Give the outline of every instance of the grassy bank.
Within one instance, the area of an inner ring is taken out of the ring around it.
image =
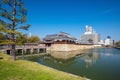
[[[12,61],[10,58],[10,56],[3,54],[0,53],[0,80],[85,80],[87,79],[76,76],[60,71],[44,66],[39,64],[35,62],[33,62],[22,60]]]

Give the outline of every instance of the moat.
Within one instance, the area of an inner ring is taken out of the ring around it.
[[[84,77],[86,77],[92,80],[120,80],[120,50],[112,48],[95,48],[95,49],[80,51],[65,53],[67,52],[55,52],[51,53],[48,55],[41,56],[41,55],[25,57],[21,58],[23,59],[37,62],[43,65],[51,67],[62,71],[70,73]]]

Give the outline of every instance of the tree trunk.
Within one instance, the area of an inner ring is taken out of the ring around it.
[[[12,50],[11,55],[12,53],[12,58],[15,62],[16,58],[15,48],[15,44],[12,44]]]
[[[13,33],[11,35],[13,43],[11,47],[12,47],[12,54],[11,52],[13,60],[15,61],[16,59],[15,46],[15,32],[14,34],[15,28],[15,22],[16,10],[16,0],[14,0],[14,4],[12,13],[13,15],[12,28]]]

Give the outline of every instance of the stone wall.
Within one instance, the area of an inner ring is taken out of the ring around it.
[[[52,44],[51,47],[48,47],[47,50],[54,51],[73,51],[80,50],[89,49],[95,47],[92,45],[84,45],[70,44]]]

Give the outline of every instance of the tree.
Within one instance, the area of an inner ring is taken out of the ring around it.
[[[4,30],[0,24],[0,45],[6,44],[10,44],[9,38],[6,33],[5,35],[3,32],[3,30]]]
[[[0,44],[4,44],[2,43],[7,40],[6,35],[3,35],[0,31]]]
[[[31,26],[29,24],[25,24],[23,23],[27,21],[27,20],[26,16],[27,12],[26,8],[24,8],[24,4],[23,0],[1,0],[0,3],[0,17],[1,15],[0,20],[0,24],[3,26],[0,26],[0,31],[5,35],[7,35],[9,42],[11,45],[11,47],[12,53],[11,53],[13,60],[16,60],[15,46],[16,44],[16,36],[20,35],[22,33],[18,31],[20,30],[18,29],[29,30],[27,29]]]
[[[4,37],[2,33],[0,31],[0,43],[2,43],[4,39]]]
[[[4,37],[2,33],[0,31],[0,41],[2,41]]]
[[[40,42],[40,38],[37,36],[33,36],[29,37],[27,42],[30,43],[39,43]]]
[[[28,39],[26,34],[22,34],[16,37],[16,43],[19,45],[24,45],[22,44],[27,43],[27,39]]]
[[[116,48],[117,47],[120,47],[120,41],[119,41],[115,43]]]

